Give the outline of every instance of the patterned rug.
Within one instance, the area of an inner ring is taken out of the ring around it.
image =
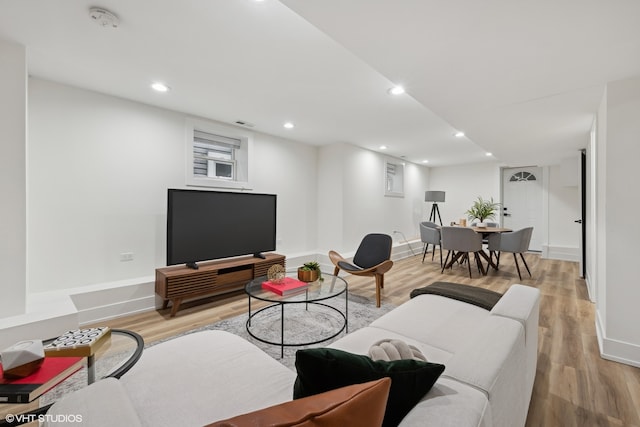
[[[331,336],[342,327],[344,320],[340,314],[333,310],[311,304],[305,309],[305,304],[286,304],[285,309],[284,336],[285,342],[294,343],[310,342]],[[338,336],[323,342],[310,345],[290,347],[284,346],[284,357],[281,357],[281,347],[277,345],[267,344],[255,339],[248,334],[246,327],[249,314],[243,314],[238,316],[188,331],[182,334],[152,343],[150,346],[184,335],[205,330],[223,330],[239,336],[254,344],[287,367],[294,370],[295,352],[299,349],[313,347],[322,347],[344,336],[346,332],[342,331]],[[348,302],[348,331],[352,332],[366,326],[379,317],[396,307],[383,303],[380,308],[375,307],[375,302],[359,296],[350,294]],[[280,342],[281,336],[281,309],[277,307],[260,312],[252,319],[251,330],[253,334],[268,341],[275,342]],[[341,296],[323,302],[339,310],[344,313],[345,303],[345,298]]]

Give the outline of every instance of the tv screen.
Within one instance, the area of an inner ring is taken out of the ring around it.
[[[167,235],[167,265],[184,264],[194,266],[195,262],[250,254],[259,255],[263,252],[275,250],[276,240],[276,195],[251,193],[168,189]]]

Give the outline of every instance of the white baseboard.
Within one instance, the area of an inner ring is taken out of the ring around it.
[[[542,258],[549,259],[553,259],[567,261],[579,262],[580,258],[580,249],[577,247],[555,246],[547,245],[543,245],[541,254]]]
[[[158,303],[155,296],[154,277],[144,277],[135,279],[50,292],[31,294],[27,296],[27,314],[10,318],[0,319],[0,348],[5,348],[16,342],[27,339],[44,339],[54,337],[67,330],[76,329],[85,325],[136,313],[155,309]]]
[[[596,296],[592,287],[593,282],[589,273],[589,271],[587,271],[585,276],[584,278],[588,294],[590,301],[595,303],[596,301]]]
[[[48,293],[34,297],[30,296],[27,301],[27,312],[21,315],[0,319],[0,349],[6,348],[19,341],[33,339],[33,340],[44,339],[57,336],[63,331],[78,328],[78,316],[77,311],[68,295],[56,295]]]
[[[600,313],[596,310],[596,332],[600,353],[602,358],[613,361],[637,367],[640,367],[640,346],[634,344],[612,339],[606,337]]]

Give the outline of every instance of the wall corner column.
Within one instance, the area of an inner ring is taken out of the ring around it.
[[[25,47],[8,41],[0,40],[0,95],[0,192],[3,196],[3,201],[0,205],[0,269],[3,273],[2,292],[0,298],[0,316],[4,318],[25,313],[26,297],[26,244],[27,240],[26,173],[27,105],[28,72]]]

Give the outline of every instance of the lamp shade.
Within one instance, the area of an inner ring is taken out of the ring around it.
[[[426,191],[425,194],[425,202],[445,202],[445,192],[443,191]]]

